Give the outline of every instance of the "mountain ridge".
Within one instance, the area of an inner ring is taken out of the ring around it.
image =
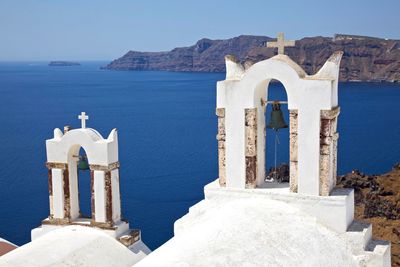
[[[312,37],[305,37],[296,41],[296,47],[286,47],[284,51],[310,75],[316,73],[335,50],[344,52],[340,70],[340,81],[379,82],[400,82],[400,40],[378,38],[374,37],[340,34],[335,34],[333,38],[320,36]],[[241,35],[233,38],[212,40],[207,38],[200,39],[192,46],[175,48],[169,51],[153,52],[130,51],[121,57],[108,64],[104,69],[117,70],[141,70],[199,72],[225,72],[225,66],[224,55],[233,55],[243,64],[248,67],[257,62],[271,57],[276,54],[276,48],[265,48],[265,43],[276,39],[266,36]]]

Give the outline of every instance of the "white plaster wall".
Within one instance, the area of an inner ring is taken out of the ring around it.
[[[54,138],[52,139],[46,140],[46,149],[48,162],[54,162],[67,163],[69,151],[71,147],[79,145],[84,149],[87,154],[88,158],[90,164],[101,165],[105,166],[118,161],[118,141],[116,129],[112,130],[108,138],[104,139],[95,129],[85,128],[87,129],[76,129],[68,131],[64,136],[60,129],[54,129]]]
[[[63,189],[62,170],[60,169],[52,169],[52,179],[53,199],[53,204],[54,218],[64,218],[64,196]]]
[[[264,95],[269,80],[276,79],[284,85],[288,99],[288,109],[298,109],[299,118],[298,125],[298,165],[299,193],[319,195],[319,152],[320,110],[329,110],[337,105],[337,89],[332,81],[335,77],[324,77],[322,73],[315,77],[308,76],[299,66],[288,57],[283,55],[279,55],[255,64],[246,71],[241,79],[221,81],[217,83],[217,108],[225,108],[226,146],[226,163],[227,187],[245,188],[245,140],[244,109],[257,107],[260,111],[258,113],[258,130],[257,151],[258,171],[257,184],[264,178],[264,165],[265,159],[263,134],[265,122],[261,113],[260,97]],[[334,64],[335,69],[338,73],[339,66]]]
[[[95,221],[98,222],[106,222],[105,198],[104,181],[104,171],[94,171],[94,184],[95,204]]]
[[[242,199],[247,198],[258,199],[261,201],[271,201],[269,200],[279,201],[295,207],[309,215],[315,217],[321,223],[339,233],[344,233],[353,221],[354,217],[354,191],[351,189],[334,189],[331,196],[312,196],[304,194],[290,193],[288,188],[284,189],[278,189],[274,188],[266,189],[252,189],[222,188],[218,186],[218,181],[215,181],[205,186],[204,191],[206,201],[207,200],[223,199],[227,202],[236,199]]]
[[[266,148],[265,143],[266,145],[265,126],[266,128],[265,121],[265,107],[262,106],[261,101],[257,102],[259,103],[255,103],[257,106],[257,167],[257,177],[256,181],[257,185],[264,183],[265,175]],[[255,99],[268,99],[268,92],[267,88],[270,81],[260,82],[255,91]]]
[[[113,215],[112,213],[113,221],[115,222],[119,221],[121,219],[120,194],[119,174],[119,173],[118,169],[116,169],[111,171],[111,175],[112,193],[112,203]]]
[[[306,106],[298,110],[298,193],[302,193],[314,195],[319,195],[319,188],[320,184],[319,179],[319,174],[320,136],[320,110],[312,106]]]

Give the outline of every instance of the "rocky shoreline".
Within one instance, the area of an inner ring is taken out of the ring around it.
[[[313,74],[318,71],[334,51],[344,51],[340,72],[340,82],[400,82],[400,40],[394,40],[352,35],[337,34],[333,37],[307,37],[296,41],[296,46],[286,48],[286,54],[296,62],[309,74]],[[142,70],[165,71],[201,72],[225,72],[224,55],[233,55],[247,68],[259,61],[272,57],[276,54],[276,49],[264,47],[266,42],[276,40],[271,37],[242,35],[231,39],[219,40],[201,39],[196,44],[189,47],[176,48],[167,52],[145,52],[131,51],[107,65],[103,69],[116,70]]]

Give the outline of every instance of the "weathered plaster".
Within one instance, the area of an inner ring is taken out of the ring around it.
[[[111,225],[113,224],[112,215],[112,190],[111,177],[111,173],[110,171],[106,171],[104,174],[104,190],[106,197],[105,201],[106,217],[106,222],[110,224]]]
[[[246,188],[256,188],[257,168],[257,109],[255,108],[253,109],[245,109],[245,137],[246,147],[245,151],[246,163]]]
[[[290,182],[289,180],[290,186],[290,192],[297,192],[298,188],[298,133],[298,111],[296,110],[290,110],[289,113],[289,156]]]
[[[337,119],[340,112],[340,108],[338,107],[332,110],[325,110],[321,111],[320,136],[320,195],[328,196],[332,190],[336,185],[336,179],[337,167],[336,163],[337,151],[337,141],[338,137],[337,128]]]
[[[226,186],[226,179],[225,160],[226,162],[225,153],[226,155],[225,146],[225,109],[221,108],[220,109],[216,108],[216,114],[218,118],[218,133],[216,137],[218,144],[218,151],[219,173],[219,183],[222,187]]]

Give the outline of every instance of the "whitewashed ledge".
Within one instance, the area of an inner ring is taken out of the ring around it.
[[[289,192],[289,184],[283,184],[265,183],[258,188],[252,189],[228,188],[219,186],[218,180],[215,181],[210,183],[204,187],[205,199],[214,199],[223,197],[225,199],[252,198],[260,198],[281,201],[299,209],[301,211],[316,218],[319,222],[335,231],[339,233],[344,233],[352,222],[354,218],[354,189],[341,189],[337,188],[332,191],[330,196],[316,196]]]

